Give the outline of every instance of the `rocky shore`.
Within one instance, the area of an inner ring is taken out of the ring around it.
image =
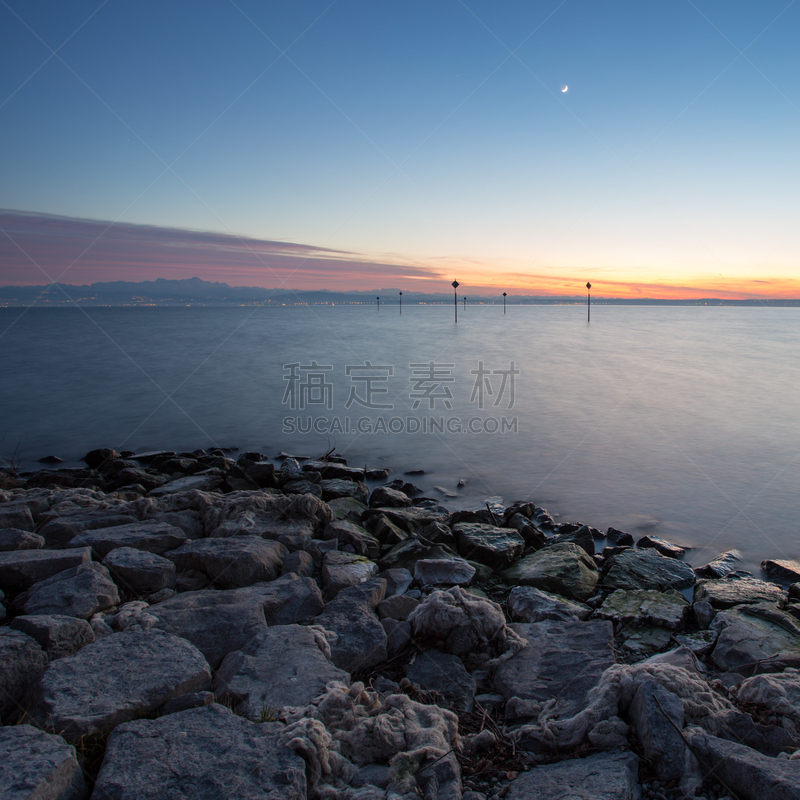
[[[390,481],[389,471],[352,468],[336,455],[314,460],[212,451],[128,453],[97,449],[85,455],[86,468],[0,473],[0,798],[51,800],[239,799],[456,800],[579,798],[583,800],[681,799],[800,800],[800,564],[765,560],[761,577],[739,571],[735,550],[693,569],[683,548],[661,539],[555,520],[531,501],[453,512],[415,488],[410,474]]]

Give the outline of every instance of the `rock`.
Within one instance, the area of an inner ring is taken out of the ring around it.
[[[327,502],[335,499],[346,498],[352,498],[365,505],[369,496],[369,490],[366,484],[361,481],[354,481],[346,479],[326,479],[321,481],[320,486],[322,490],[322,498]]]
[[[159,710],[159,716],[177,713],[193,708],[197,708],[210,705],[215,702],[215,696],[213,692],[209,691],[202,691],[200,692],[194,692],[182,695],[171,700],[164,704]]]
[[[307,551],[297,551],[289,554],[284,560],[281,570],[281,575],[292,573],[302,577],[312,576],[315,568],[312,556]]]
[[[355,553],[365,556],[371,559],[378,559],[380,555],[380,542],[359,524],[345,521],[333,521],[326,526],[322,535],[323,540],[336,539],[341,546],[350,545]]]
[[[275,487],[277,484],[274,465],[268,462],[258,462],[245,469],[245,474],[248,480],[252,481],[256,486],[263,488],[268,488]]]
[[[406,675],[410,681],[424,690],[436,692],[444,697],[450,707],[457,711],[468,712],[473,710],[476,682],[465,668],[463,662],[457,656],[443,653],[434,649],[418,654],[406,669]]]
[[[413,581],[413,576],[407,569],[401,568],[393,568],[381,571],[377,577],[382,578],[387,581],[386,597],[404,594],[408,589]]]
[[[788,718],[795,727],[795,735],[800,728],[800,671],[790,667],[783,673],[760,675],[745,680],[739,688],[736,694],[738,701],[745,703],[751,703],[767,708],[774,714],[784,718]]]
[[[609,621],[563,622],[549,620],[544,622],[525,624],[513,624],[511,628],[530,643],[515,655],[498,666],[494,676],[494,687],[508,699],[515,697],[545,703],[554,699],[552,718],[572,717],[586,706],[588,693],[597,683],[605,670],[615,663],[613,651],[613,627]]]
[[[114,549],[121,547],[129,547],[161,555],[182,545],[188,540],[183,530],[170,524],[153,520],[147,520],[142,522],[84,531],[73,537],[67,544],[68,548],[90,546],[95,554],[102,559]]]
[[[414,569],[414,579],[423,586],[469,584],[476,573],[476,568],[461,558],[456,557],[452,558],[427,558],[416,561]]]
[[[445,522],[448,516],[446,512],[433,508],[428,508],[420,506],[415,506],[407,508],[391,508],[387,507],[377,508],[370,507],[365,513],[365,522],[374,516],[383,515],[393,524],[407,533],[412,533],[423,528],[433,522]]]
[[[315,619],[315,624],[336,634],[336,640],[331,643],[331,660],[333,664],[349,673],[370,668],[387,659],[387,636],[375,612],[378,605],[384,598],[386,587],[385,580],[375,578],[365,583],[341,589],[335,599],[327,604],[323,613]]]
[[[39,529],[39,534],[45,538],[47,547],[56,548],[65,547],[77,535],[85,531],[112,527],[122,525],[135,524],[139,521],[129,509],[90,508],[84,509],[80,507],[70,513],[64,513],[46,521]],[[43,513],[43,518],[50,515]]]
[[[74,654],[50,663],[33,692],[31,715],[40,725],[50,725],[67,737],[76,737],[96,733],[108,733],[118,724],[152,712],[172,698],[191,692],[210,688],[211,672],[205,659],[195,647],[185,640],[159,630],[149,630],[144,632],[126,631],[97,640]]]
[[[457,540],[460,554],[465,558],[483,563],[494,569],[500,569],[506,567],[522,554],[525,547],[524,539],[515,530],[477,523],[461,523],[453,526],[453,531]]]
[[[62,572],[67,569],[81,565],[88,565],[91,561],[91,549],[87,547],[68,551],[34,550],[19,550],[0,553],[0,588],[7,592],[14,593],[28,589],[33,585]]]
[[[698,674],[706,672],[705,666],[696,658],[691,650],[682,645],[674,649],[651,656],[644,660],[641,664],[653,665],[651,664],[669,665],[681,668],[689,672]]]
[[[629,591],[618,589],[608,596],[596,613],[597,618],[610,620],[616,623],[622,622],[629,625],[639,625],[650,624],[673,630],[681,623],[689,607],[688,601],[678,593],[669,594],[653,590],[639,590]]]
[[[50,661],[70,655],[96,640],[90,624],[84,619],[60,615],[21,615],[12,620],[9,626],[13,629],[21,631],[35,639],[45,651]]]
[[[701,600],[693,603],[692,606],[693,612],[698,625],[702,629],[707,629],[710,625],[717,613],[710,603]]]
[[[443,559],[450,560],[458,557],[455,553],[443,545],[435,545],[420,538],[411,538],[394,546],[380,559],[379,564],[383,570],[395,568],[401,568],[413,571],[417,562],[422,559]]]
[[[378,606],[378,615],[381,620],[388,618],[403,621],[415,610],[420,603],[418,599],[402,595],[394,595],[383,600]]]
[[[27,708],[25,701],[28,690],[39,679],[47,664],[47,655],[36,640],[23,632],[6,627],[0,627],[0,717],[4,718],[8,717],[12,720],[22,717]]]
[[[62,737],[46,733],[26,723],[12,726],[0,727],[0,752],[4,753],[0,765],[0,785],[4,786],[2,795],[5,800],[85,800],[90,796],[74,747],[66,743]]]
[[[356,481],[361,480],[365,477],[363,469],[348,467],[342,458],[341,462],[337,462],[332,460],[318,461],[309,461],[303,465],[302,469],[306,472],[318,472],[323,479],[343,478]]]
[[[334,550],[325,554],[322,567],[322,581],[324,589],[324,598],[331,601],[343,588],[363,583],[378,574],[378,565],[360,555]]]
[[[369,498],[369,508],[379,508],[383,507],[390,508],[402,508],[411,506],[411,500],[407,495],[400,491],[387,487],[379,487],[374,489]]]
[[[594,538],[588,526],[584,525],[577,525],[574,530],[567,530],[556,534],[546,541],[547,546],[566,543],[572,543],[577,545],[583,549],[590,557],[595,555],[595,549]]]
[[[0,552],[41,549],[45,543],[44,537],[34,533],[14,528],[0,529]]]
[[[713,608],[724,609],[743,604],[755,604],[764,602],[775,603],[784,600],[784,590],[776,584],[747,577],[739,578],[709,579],[699,580],[695,586],[693,598],[695,602],[708,602]]]
[[[719,555],[709,563],[695,570],[696,574],[701,577],[708,578],[721,578],[738,569],[738,563],[742,560],[742,556],[739,550],[734,549],[726,552]]]
[[[16,599],[17,607],[24,609],[25,614],[63,615],[88,619],[94,614],[119,603],[119,596],[117,588],[110,576],[109,571],[102,565],[91,562],[73,567],[35,584]]]
[[[389,657],[392,657],[398,653],[410,643],[412,633],[411,624],[407,621],[402,621],[391,619],[382,619],[381,623],[387,636],[386,646]]]
[[[300,625],[284,625],[269,628],[252,639],[243,649],[232,652],[224,660],[214,678],[214,691],[217,697],[226,697],[235,705],[236,712],[256,722],[276,718],[285,706],[305,706],[324,691],[326,684],[331,681],[350,682],[348,673],[334,666],[320,647],[320,634]]]
[[[382,544],[392,546],[404,541],[408,538],[408,533],[393,523],[384,514],[380,514],[366,518],[366,524],[368,528],[372,533]]]
[[[715,645],[718,635],[716,631],[705,630],[682,634],[677,634],[675,638],[679,642],[697,655],[705,656],[709,654]]]
[[[638,661],[661,651],[668,647],[671,641],[671,635],[669,631],[661,627],[650,625],[643,625],[636,628],[623,628],[621,632],[621,648],[628,660],[633,661]]]
[[[768,559],[761,562],[761,566],[769,578],[785,581],[792,582],[800,581],[800,565],[797,561],[785,559],[779,560]]]
[[[219,800],[226,798],[241,800],[306,800],[305,762],[281,743],[284,726],[278,723],[257,724],[238,716],[218,703],[150,720],[138,720],[120,725],[109,738],[103,764],[97,779],[94,794],[103,800],[125,800],[134,796],[138,800],[159,800],[191,796],[195,800]]]
[[[653,680],[646,680],[640,683],[634,694],[629,710],[631,721],[646,758],[655,768],[655,773],[659,780],[665,781],[680,780],[684,770],[685,746],[679,733],[684,727],[684,708],[680,698]]]
[[[12,503],[0,503],[0,529],[13,529],[30,532],[35,532],[35,524],[30,510],[27,505]]]
[[[554,594],[547,593],[531,586],[518,586],[513,589],[509,595],[507,603],[511,616],[518,621],[528,623],[541,622],[546,620],[567,621],[586,620],[593,610],[582,603],[569,600]]]
[[[275,579],[280,573],[283,560],[288,554],[286,547],[279,542],[266,540],[256,536],[236,536],[223,538],[211,538],[188,542],[166,553],[166,558],[173,562],[179,571],[197,570],[207,575],[212,583],[222,589],[233,589]]]
[[[107,567],[117,585],[124,590],[134,595],[149,595],[165,589],[174,589],[176,584],[176,569],[172,561],[156,554],[128,547],[121,547],[113,550],[103,559],[103,565]]]
[[[542,766],[523,773],[510,782],[506,800],[567,800],[639,800],[640,794],[638,779],[639,758],[631,752],[605,752],[585,757]]]
[[[213,669],[217,669],[226,655],[245,646],[249,640],[270,625],[288,624],[303,621],[320,613],[324,607],[320,591],[312,579],[287,575],[265,584],[230,590],[204,590],[179,594],[149,610],[158,620],[154,627],[173,633],[190,641],[202,652]]]
[[[587,599],[594,595],[599,577],[599,573],[593,561],[582,548],[572,543],[563,543],[549,546],[524,558],[515,565],[503,573],[504,580],[511,584],[530,586],[565,596],[579,601]]]
[[[312,495],[320,499],[322,498],[322,490],[320,486],[306,479],[288,481],[283,484],[281,488],[284,495]]]
[[[109,461],[122,458],[116,450],[109,448],[102,448],[90,451],[82,459],[90,469],[100,469]]]
[[[175,494],[192,490],[207,491],[212,491],[218,488],[222,484],[223,478],[221,471],[217,469],[210,469],[203,472],[169,481],[165,484],[150,490],[150,497],[163,497],[171,494]]]
[[[686,548],[674,544],[660,537],[654,536],[644,536],[639,539],[636,545],[639,548],[652,548],[658,551],[662,555],[667,557],[679,559],[683,557],[686,552]]]
[[[734,788],[737,797],[741,800],[800,800],[800,760],[783,760],[763,755],[747,746],[713,736],[696,729],[690,729],[687,740],[703,766],[727,786]]]
[[[335,519],[343,520],[358,523],[367,507],[365,504],[353,497],[341,497],[333,500],[326,501],[331,509]]]
[[[783,652],[800,648],[800,629],[791,616],[779,611],[769,604],[741,605],[718,613],[710,628],[720,633],[711,656],[712,662],[722,671],[736,671],[746,675],[752,673],[760,661],[771,658]]]
[[[631,546],[635,543],[632,535],[626,532],[610,527],[606,531],[606,537],[613,545],[622,546]]]
[[[695,575],[690,566],[675,559],[663,556],[651,549],[642,550],[636,549],[629,549],[612,558],[602,582],[603,588],[611,590],[618,589],[634,590],[643,589],[654,589],[662,592],[669,589],[678,590],[691,587],[695,581]]]

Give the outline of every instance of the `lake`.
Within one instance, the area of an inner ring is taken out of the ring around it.
[[[698,548],[686,558],[697,567],[723,549],[739,547],[753,572],[762,558],[800,558],[800,308],[593,306],[590,324],[583,306],[508,306],[466,305],[454,325],[452,306],[358,306],[0,309],[0,457],[19,459],[25,468],[37,468],[36,459],[52,453],[73,464],[90,448],[191,450],[219,446],[258,450],[273,458],[282,450],[316,457],[334,447],[353,465],[390,466],[396,476],[418,467],[427,473],[411,479],[431,496],[442,496],[435,486],[459,495],[442,501],[451,508],[472,507],[491,496],[533,500],[561,520],[652,534]]]

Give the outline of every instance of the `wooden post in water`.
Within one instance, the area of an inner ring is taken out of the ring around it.
[[[591,307],[590,302],[591,302],[590,297],[590,293],[591,285],[588,281],[586,285],[587,291],[587,322],[590,322],[590,311]]]
[[[457,280],[454,280],[451,284],[454,289],[454,298],[455,320],[456,325],[457,323],[457,311],[458,307],[457,300],[457,288],[459,284]]]
[[[507,294],[508,293],[504,292],[503,293],[504,302],[503,300],[504,312],[504,316],[506,313],[506,300]]]
[[[399,312],[401,316],[402,314],[402,292],[403,291],[399,292]]]

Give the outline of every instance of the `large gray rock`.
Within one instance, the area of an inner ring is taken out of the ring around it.
[[[331,660],[338,667],[351,673],[357,670],[364,670],[387,660],[387,635],[376,613],[377,606],[385,598],[386,580],[374,578],[368,582],[342,589],[334,600],[327,604],[323,613],[313,623],[337,635],[331,646]]]
[[[14,593],[28,589],[34,584],[46,579],[69,568],[91,562],[91,548],[85,548],[68,551],[34,550],[19,550],[8,552],[0,552],[0,589],[10,593]]]
[[[762,660],[771,658],[781,653],[800,649],[800,628],[797,622],[789,615],[768,604],[747,604],[720,612],[714,619],[710,629],[720,632],[710,659],[722,671],[735,671],[745,675],[751,674]]]
[[[86,800],[89,795],[81,767],[77,760],[75,748],[67,744],[62,737],[46,733],[28,724],[0,727],[0,782],[3,800]]]
[[[42,525],[39,532],[45,539],[48,547],[58,548],[66,546],[75,536],[85,531],[137,523],[138,519],[130,509],[110,508],[92,508],[88,509],[78,508],[68,513],[53,517]]]
[[[496,669],[493,686],[508,699],[515,697],[544,703],[556,699],[553,715],[560,718],[572,716],[586,707],[588,693],[597,683],[605,670],[615,663],[613,651],[613,627],[610,622],[595,620],[583,622],[548,621],[526,624],[511,624],[513,629],[530,643]]]
[[[234,714],[222,705],[213,704],[150,720],[138,720],[119,725],[109,738],[102,767],[98,776],[93,796],[98,800],[174,800],[190,797],[194,800],[306,800],[305,762],[281,743],[284,726],[278,723],[257,724]]]
[[[161,497],[193,490],[204,491],[212,491],[218,488],[222,484],[223,478],[221,471],[216,469],[210,469],[199,473],[184,477],[178,478],[156,488],[150,491],[151,497]]]
[[[204,590],[182,593],[173,598],[152,606],[147,611],[158,619],[154,627],[173,633],[190,641],[204,654],[212,668],[216,669],[228,653],[241,649],[254,636],[270,625],[289,624],[306,620],[319,614],[324,606],[320,591],[313,579],[287,575],[270,582],[244,588],[228,590]]]
[[[414,566],[414,578],[421,586],[450,585],[468,585],[476,574],[476,568],[459,556],[447,559],[442,558],[419,559]]]
[[[599,577],[599,573],[592,558],[580,547],[573,543],[562,543],[546,547],[524,558],[503,573],[504,580],[509,583],[526,586],[531,586],[581,601],[589,598],[595,593]]]
[[[756,704],[770,709],[773,713],[789,720],[794,726],[796,730],[800,731],[800,671],[790,667],[782,673],[759,675],[745,680],[740,686],[737,692],[737,699],[741,702]]]
[[[401,568],[413,572],[418,561],[422,559],[447,559],[460,558],[457,554],[447,546],[432,543],[420,538],[410,538],[395,545],[380,559],[379,564],[382,570]]]
[[[2,503],[0,506],[0,529],[6,529],[10,528],[32,532],[35,530],[35,524],[30,510],[27,505],[19,503]]]
[[[630,752],[603,752],[583,758],[579,758],[548,765],[544,765],[523,773],[510,783],[506,800],[616,800],[639,800],[641,795],[638,780],[638,757]]]
[[[25,697],[31,686],[39,679],[47,664],[47,655],[37,641],[23,632],[4,627],[0,629],[0,717],[4,718],[8,717],[13,721],[22,716],[26,709]]]
[[[119,602],[118,590],[106,568],[100,564],[90,562],[66,570],[35,584],[17,598],[17,606],[23,608],[26,615],[62,615],[88,619],[97,612],[115,605]]]
[[[184,694],[210,688],[211,674],[208,664],[200,652],[186,640],[158,630],[129,631],[113,634],[88,645],[75,654],[50,663],[32,694],[31,716],[41,725],[52,725],[53,729],[69,737],[79,737],[86,734],[108,733],[118,724],[152,712],[171,699]]]
[[[516,530],[478,523],[460,523],[452,527],[458,543],[459,552],[464,558],[482,563],[494,569],[500,569],[508,566],[521,555],[525,547],[525,541]]]
[[[789,559],[767,559],[761,562],[762,568],[770,578],[786,581],[794,583],[800,580],[800,562]]]
[[[513,589],[509,595],[507,603],[510,614],[515,620],[528,623],[541,622],[546,620],[567,621],[587,620],[592,611],[590,607],[578,602],[545,592],[530,586],[518,586]]]
[[[147,520],[136,523],[86,531],[78,534],[67,543],[68,548],[90,546],[98,558],[103,558],[114,549],[121,547],[129,547],[154,553],[161,555],[182,545],[188,540],[183,530],[173,525],[153,520]]]
[[[738,566],[742,559],[742,555],[739,550],[733,549],[722,553],[705,565],[695,570],[698,576],[705,578],[721,578],[738,569]]]
[[[335,520],[326,526],[322,535],[325,540],[336,539],[342,546],[349,545],[355,553],[366,556],[372,559],[377,559],[380,554],[380,542],[357,523],[339,520]]]
[[[412,501],[406,494],[401,491],[385,486],[383,487],[377,487],[371,494],[369,498],[369,506],[372,508],[382,507],[401,508],[411,506]]]
[[[610,594],[597,611],[597,617],[615,622],[623,622],[630,625],[654,625],[673,630],[680,624],[689,608],[689,602],[677,592],[668,594],[654,590],[625,590],[619,589]]]
[[[762,603],[766,602],[777,603],[784,599],[786,591],[776,584],[747,577],[737,577],[721,579],[706,579],[698,581],[695,586],[693,596],[694,602],[708,602],[713,608],[726,609],[737,605]]]
[[[704,768],[713,772],[714,776],[732,790],[740,800],[800,800],[800,760],[784,760],[766,756],[744,745],[713,736],[697,729],[688,731],[688,741]]]
[[[116,584],[123,590],[135,595],[149,595],[165,589],[174,589],[176,584],[176,568],[172,561],[156,554],[128,547],[121,547],[113,550],[103,559],[103,565],[108,568]]]
[[[669,589],[679,590],[693,586],[695,582],[695,574],[689,565],[675,559],[660,555],[657,551],[650,549],[643,550],[630,548],[612,558],[602,582],[603,588],[612,590],[617,589],[635,590],[646,589],[665,591]]]
[[[335,519],[348,521],[358,523],[367,507],[364,503],[353,497],[342,497],[327,501]]]
[[[197,570],[207,575],[215,585],[222,589],[238,588],[275,579],[280,573],[282,564],[289,551],[281,542],[266,540],[258,536],[235,536],[224,538],[214,538],[191,541],[166,553],[166,557],[173,562],[180,571]]]
[[[646,680],[639,684],[629,708],[629,714],[638,739],[649,762],[654,766],[657,777],[663,781],[679,780],[683,774],[685,757],[685,746],[679,732],[684,728],[684,709],[681,699],[653,680]]]
[[[447,704],[457,711],[469,712],[473,710],[476,681],[467,671],[459,656],[443,653],[438,650],[429,650],[417,655],[414,660],[406,669],[406,675],[410,681],[425,690],[436,692],[444,697]]]
[[[0,552],[4,552],[20,550],[32,550],[39,549],[44,546],[45,541],[44,537],[31,532],[12,528],[0,529]]]
[[[366,502],[369,495],[369,490],[366,484],[361,481],[355,481],[347,479],[336,478],[326,479],[321,481],[320,487],[322,491],[322,498],[327,502],[344,498],[352,498],[358,500],[362,505]]]
[[[351,553],[334,550],[324,554],[322,566],[322,580],[325,600],[332,600],[343,588],[363,583],[376,575],[379,570],[378,565],[363,556]]]
[[[326,684],[331,681],[350,682],[348,673],[334,666],[321,648],[320,634],[315,635],[306,625],[282,625],[269,628],[250,640],[245,647],[226,656],[214,678],[214,690],[218,698],[227,696],[238,712],[256,722],[275,717],[286,706],[305,706],[324,691]]]
[[[84,619],[61,615],[21,615],[11,620],[10,627],[15,630],[19,630],[35,639],[44,650],[50,661],[70,655],[96,640],[91,625]]]

